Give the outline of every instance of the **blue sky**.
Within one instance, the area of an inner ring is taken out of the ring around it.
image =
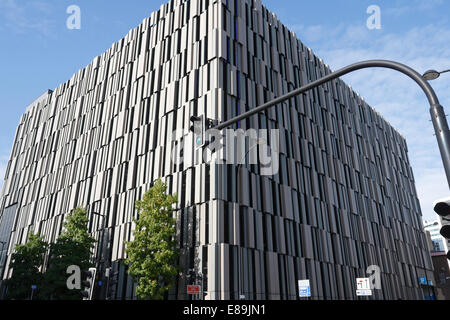
[[[53,89],[86,65],[139,24],[162,4],[162,0],[130,0],[126,1],[86,0],[34,0],[0,0],[0,124],[0,179],[3,178],[13,141],[16,127],[26,106],[48,89]],[[450,69],[450,0],[307,0],[262,0],[264,4],[308,46],[334,70],[356,61],[376,58],[396,60],[411,66],[420,72],[430,69]],[[343,78],[374,108],[406,137],[410,150],[409,154],[425,219],[433,219],[432,203],[435,199],[448,196],[448,188],[431,122],[425,97],[416,84],[404,76],[393,71],[376,69],[359,71]],[[450,109],[450,73],[432,82],[444,108]],[[66,29],[67,7],[74,4],[81,8],[81,30]],[[365,26],[369,15],[366,11],[370,5],[380,6],[382,29],[370,30]]]

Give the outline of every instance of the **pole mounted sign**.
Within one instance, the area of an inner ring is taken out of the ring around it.
[[[427,278],[424,276],[422,276],[418,278],[419,280],[419,284],[426,285],[428,284]]]
[[[37,286],[36,285],[32,285],[31,288],[32,289],[31,294],[30,300],[33,300],[34,291],[38,290],[37,289]]]
[[[298,282],[299,292],[299,296],[300,298],[304,298],[311,297],[310,280],[299,280]]]
[[[372,292],[370,282],[370,278],[357,278],[357,293],[356,291],[357,296],[372,296]]]
[[[201,289],[199,285],[188,285],[187,288],[187,293],[190,295],[196,295],[200,294]]]

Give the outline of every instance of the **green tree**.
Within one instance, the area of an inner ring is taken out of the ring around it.
[[[44,240],[43,238],[36,234],[30,233],[26,244],[16,245],[15,252],[12,256],[12,262],[10,265],[13,270],[11,278],[5,281],[8,289],[6,299],[19,300],[28,300],[31,296],[32,287],[34,284],[37,288],[33,295],[33,299],[40,299],[42,290],[43,278],[40,268],[43,264],[44,259],[48,244]]]
[[[136,227],[134,233],[134,240],[126,243],[126,251],[128,258],[125,262],[130,265],[128,272],[137,281],[136,296],[140,299],[148,299],[161,300],[174,284],[178,269],[176,265],[179,255],[179,251],[176,247],[177,243],[176,238],[176,218],[173,217],[173,206],[177,201],[177,195],[166,195],[167,186],[161,180],[157,180],[152,188],[145,193],[142,200],[136,202],[136,208],[139,214],[139,218],[134,220]]]
[[[75,208],[72,212],[66,219],[64,223],[64,230],[58,238],[55,243],[50,245],[50,255],[48,267],[44,275],[44,293],[45,297],[51,300],[82,300],[81,292],[84,288],[71,290],[67,289],[67,280],[69,276],[66,272],[68,267],[72,265],[79,266],[82,271],[87,271],[92,265],[89,260],[95,241],[88,232],[88,218],[86,210],[79,208]]]

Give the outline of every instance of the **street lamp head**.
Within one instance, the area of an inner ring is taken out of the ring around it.
[[[439,77],[441,73],[435,70],[429,70],[425,72],[423,76],[426,80],[430,81],[439,78]]]

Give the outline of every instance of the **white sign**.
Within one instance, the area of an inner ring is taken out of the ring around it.
[[[306,297],[311,297],[310,281],[308,280],[299,280],[298,283],[299,291],[299,295],[301,298]]]
[[[372,296],[372,290],[357,290],[356,294],[358,295],[356,296]]]
[[[372,296],[372,292],[370,284],[370,278],[357,278],[357,293],[356,291],[357,296]]]
[[[357,278],[357,290],[371,290],[370,282],[370,278]]]

